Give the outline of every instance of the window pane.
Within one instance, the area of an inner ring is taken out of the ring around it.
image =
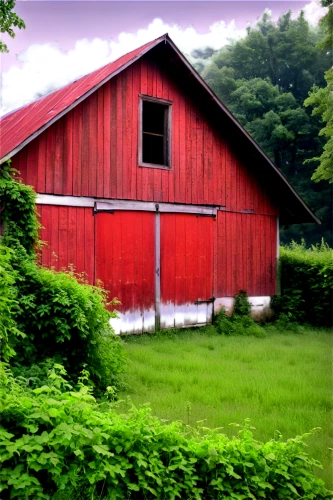
[[[150,163],[154,164],[165,165],[164,142],[164,138],[160,136],[156,136],[147,134],[143,134],[143,163]]]
[[[165,111],[167,108],[167,106],[152,102],[147,101],[143,101],[143,132],[149,132],[161,134],[164,134],[164,125],[165,127],[164,121]]]

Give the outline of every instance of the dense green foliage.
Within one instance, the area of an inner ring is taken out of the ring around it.
[[[326,182],[316,184],[311,181],[314,168],[314,163],[304,163],[306,159],[320,157],[325,142],[324,131],[318,136],[321,126],[322,107],[311,116],[311,109],[302,105],[312,88],[309,104],[317,105],[317,96],[322,100],[322,94],[329,91],[319,88],[325,86],[324,73],[330,68],[332,59],[332,47],[327,48],[319,47],[318,43],[326,36],[325,30],[315,30],[311,28],[301,13],[297,19],[291,19],[291,11],[280,17],[277,24],[265,13],[253,28],[249,28],[247,37],[234,44],[222,48],[201,71],[206,81],[292,184],[322,221],[321,227],[310,224],[293,225],[289,228],[282,228],[281,234],[282,242],[287,243],[293,239],[299,242],[304,237],[308,245],[315,243],[323,237],[330,243],[332,242],[331,190]]]
[[[7,246],[0,245],[0,352],[3,360],[7,361],[16,353],[10,345],[9,340],[19,336],[23,336],[24,334],[18,330],[16,322],[14,318],[14,311],[16,310],[17,302],[17,291],[14,285],[15,281],[13,274],[13,270],[10,264],[11,251]]]
[[[314,107],[311,115],[319,115],[326,124],[320,131],[319,135],[323,136],[328,140],[324,146],[322,154],[318,157],[306,161],[319,161],[319,165],[312,176],[312,180],[318,182],[322,180],[333,182],[333,69],[329,69],[325,74],[325,78],[327,83],[327,87],[321,88],[314,86],[309,94],[309,97],[304,101],[305,106],[310,106]]]
[[[31,391],[21,379],[14,379],[10,372],[1,367],[1,408],[0,447],[2,459],[1,489],[12,498],[105,499],[143,498],[174,499],[232,498],[240,500],[249,498],[284,499],[329,499],[332,493],[325,489],[323,482],[314,475],[313,469],[320,465],[305,452],[304,435],[283,443],[279,433],[267,443],[257,442],[247,421],[234,438],[228,438],[217,430],[209,430],[199,425],[195,430],[178,422],[166,424],[151,416],[149,408],[132,409],[127,416],[120,416],[105,403],[99,405],[92,396],[84,373],[75,392],[64,379],[65,371],[60,365],[55,365],[49,376],[47,385]]]
[[[27,186],[22,183],[18,177],[18,172],[10,166],[10,160],[1,166],[0,185],[0,200],[1,221],[4,226],[5,231],[2,240],[6,245],[19,244],[24,248],[28,256],[35,257],[35,252],[38,246],[38,232],[40,225],[37,218],[36,205],[36,194],[31,186]]]
[[[303,323],[308,322],[314,325],[332,325],[332,319],[333,261],[333,250],[324,242],[320,245],[313,246],[308,250],[304,243],[300,244],[293,242],[289,245],[281,248],[280,262],[281,276],[281,296],[272,297],[272,306],[278,317],[282,314],[286,316],[289,320]]]
[[[219,334],[228,335],[253,335],[259,337],[265,336],[265,333],[262,327],[249,316],[251,311],[251,305],[248,299],[246,292],[241,290],[235,297],[235,301],[232,314],[228,315],[223,307],[214,318],[214,326]]]
[[[25,28],[25,23],[13,10],[15,7],[15,0],[0,0],[0,33],[7,33],[11,38],[15,37],[14,27],[20,29]],[[0,39],[0,53],[9,53],[8,48],[6,44]]]
[[[74,383],[85,365],[88,368],[97,390],[103,390],[108,386],[120,386],[120,375],[124,369],[124,354],[121,342],[114,334],[108,320],[116,314],[106,311],[107,293],[101,288],[78,282],[73,272],[59,273],[41,267],[37,264],[38,234],[39,225],[36,212],[35,199],[36,195],[31,187],[25,185],[16,178],[15,173],[8,164],[2,167],[0,179],[0,190],[4,228],[0,250],[1,295],[0,300],[0,336],[2,343],[2,356],[5,361],[10,360],[14,372],[27,377],[33,385],[35,379],[45,378],[51,357],[64,365],[71,379]]]

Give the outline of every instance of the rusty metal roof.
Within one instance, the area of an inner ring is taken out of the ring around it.
[[[55,91],[40,98],[35,101],[9,113],[0,119],[0,164],[6,161],[47,128],[109,80],[140,58],[154,47],[163,42],[173,49],[182,63],[188,68],[189,72],[208,93],[221,111],[230,119],[253,146],[267,166],[272,177],[272,181],[277,183],[279,187],[289,199],[291,203],[301,215],[301,219],[294,222],[315,222],[320,224],[320,220],[315,215],[296,191],[289,183],[286,178],[216,95],[192,66],[166,33],[165,34],[93,72]]]

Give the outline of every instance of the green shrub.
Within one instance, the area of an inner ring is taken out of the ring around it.
[[[3,245],[0,245],[0,353],[4,361],[8,361],[15,353],[14,349],[10,346],[10,340],[18,337],[19,336],[23,337],[24,335],[18,328],[14,317],[14,313],[17,305],[17,290],[14,285],[15,281],[11,264],[12,252],[9,248]]]
[[[251,306],[246,292],[241,290],[235,297],[235,301],[233,311],[231,315],[227,315],[225,310],[223,307],[216,315],[214,319],[214,324],[216,329],[219,334],[228,335],[242,335],[264,337],[265,333],[264,329],[249,316],[251,310]]]
[[[87,383],[87,375],[83,373],[76,391],[67,383],[63,367],[56,365],[50,371],[47,384],[31,391],[23,379],[15,379],[9,370],[0,364],[0,400],[2,417],[0,428],[0,452],[2,459],[0,478],[2,494],[11,498],[50,498],[66,500],[111,499],[194,499],[299,499],[329,499],[333,493],[325,489],[324,484],[312,471],[321,465],[306,454],[303,440],[307,435],[283,442],[280,435],[266,443],[257,442],[247,421],[232,440],[218,430],[209,430],[199,425],[194,429],[177,422],[166,424],[151,416],[149,407],[132,408],[126,416],[117,414],[107,402],[97,404]]]
[[[119,386],[120,381],[119,377],[124,368],[124,350],[119,337],[115,336],[108,321],[113,314],[106,311],[107,292],[100,288],[78,282],[73,274],[57,272],[40,267],[25,255],[25,250],[18,245],[12,259],[13,275],[15,279],[16,297],[15,319],[18,329],[26,334],[23,339],[12,338],[11,344],[16,353],[12,365],[17,372],[51,358],[64,365],[74,383],[83,367],[87,366],[96,385],[104,388],[109,385]]]
[[[10,246],[11,241],[17,242],[25,248],[28,256],[35,257],[35,251],[38,246],[38,232],[40,225],[37,218],[36,203],[36,194],[31,186],[24,185],[18,177],[18,172],[10,166],[11,161],[9,160],[4,164],[0,166],[0,189],[1,211],[1,219],[5,229],[3,240],[5,245]]]
[[[281,272],[281,295],[272,297],[271,306],[275,313],[277,318],[282,314],[286,316],[291,321],[303,323],[308,323],[319,326],[330,326],[332,322],[333,256],[333,250],[328,245],[323,242],[319,245],[307,249],[304,242],[301,244],[294,243],[281,248],[280,262]]]

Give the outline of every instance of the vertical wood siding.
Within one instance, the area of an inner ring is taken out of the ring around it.
[[[218,131],[210,125],[204,110],[200,109],[200,101],[196,102],[165,68],[163,69],[146,56],[119,74],[50,127],[13,157],[13,166],[19,170],[25,183],[33,185],[39,193],[59,194],[163,202],[198,204],[214,204],[224,206],[229,210],[237,212],[248,210],[265,215],[278,215],[277,208],[267,195],[265,187],[259,178],[254,176],[249,165],[245,166],[240,159],[237,148],[227,141],[223,130]],[[139,93],[172,100],[172,170],[167,170],[138,167],[138,109]]]
[[[217,251],[216,280],[216,297],[232,297],[241,290],[246,290],[249,296],[267,296],[276,294],[276,217],[263,215],[245,214],[218,211],[217,222],[217,238],[216,247]]]
[[[104,286],[109,292],[110,299],[117,297],[121,303],[115,307],[120,313],[127,313],[123,316],[119,332],[123,331],[135,333],[145,331],[154,330],[155,324],[155,261],[154,257],[155,239],[155,214],[151,212],[131,212],[98,213],[95,217],[96,231],[96,280],[101,280]]]
[[[85,272],[85,277],[92,285],[95,280],[94,268],[95,264],[94,218],[91,208],[83,208],[59,206],[38,205],[37,209],[40,216],[40,220],[43,227],[41,231],[41,239],[46,243],[42,248],[40,260],[42,265],[59,271],[63,269],[70,269],[73,265],[76,272],[81,273]]]
[[[212,315],[212,303],[195,304],[196,301],[210,299],[213,294],[213,230],[214,220],[210,217],[199,217],[187,214],[161,214],[161,261],[160,265],[161,273],[161,328],[175,327],[179,326],[210,322]]]

